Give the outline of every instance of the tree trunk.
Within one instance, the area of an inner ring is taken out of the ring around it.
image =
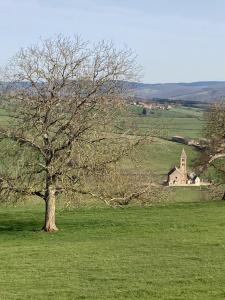
[[[42,229],[47,232],[51,232],[59,230],[58,229],[55,223],[55,212],[56,190],[54,184],[47,184],[46,194],[45,205],[45,223]]]
[[[222,198],[222,200],[225,200],[225,191]]]

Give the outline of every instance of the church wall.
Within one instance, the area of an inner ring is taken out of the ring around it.
[[[168,181],[170,185],[177,184],[182,184],[183,182],[182,174],[178,171],[176,170],[171,174],[169,176]]]

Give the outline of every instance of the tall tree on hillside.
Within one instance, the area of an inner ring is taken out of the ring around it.
[[[222,186],[225,184],[225,101],[221,101],[212,105],[206,115],[205,138],[206,136],[207,140],[205,147],[205,151],[203,151],[200,162],[203,170],[206,168],[212,167],[216,172],[213,172],[213,176],[215,180],[215,184]],[[225,201],[225,191],[222,197]]]
[[[55,220],[55,206],[56,196],[62,193],[74,193],[78,191],[83,179],[86,175],[99,174],[104,177],[105,167],[111,165],[127,154],[137,141],[122,135],[118,136],[113,129],[124,103],[125,90],[122,81],[134,79],[137,73],[137,69],[133,53],[126,49],[118,50],[110,43],[103,41],[92,46],[78,38],[72,39],[61,36],[51,39],[41,40],[38,44],[19,51],[11,60],[6,70],[7,82],[11,84],[4,94],[11,118],[11,127],[0,127],[0,139],[4,145],[1,152],[3,157],[8,155],[9,159],[6,167],[2,164],[0,172],[0,185],[2,196],[6,197],[12,194],[25,195],[35,195],[44,199],[46,208],[43,230],[48,231],[57,231]],[[9,169],[9,162],[14,168]]]

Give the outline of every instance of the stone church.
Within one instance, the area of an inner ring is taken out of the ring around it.
[[[189,174],[187,171],[187,156],[185,151],[183,148],[180,158],[180,168],[179,168],[175,166],[169,171],[167,179],[167,185],[171,186],[178,185],[176,186],[191,185],[200,185],[201,183],[200,179],[196,174],[192,173]]]

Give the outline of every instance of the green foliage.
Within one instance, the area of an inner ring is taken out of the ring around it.
[[[43,299],[89,299],[93,300],[118,299],[137,299],[156,300],[165,299],[172,300],[177,299],[190,300],[224,299],[225,295],[224,278],[225,269],[224,256],[224,237],[225,227],[224,202],[202,202],[150,207],[144,209],[136,207],[125,209],[92,208],[58,212],[58,223],[63,230],[55,234],[48,234],[32,231],[42,224],[42,211],[39,206],[10,208],[0,207],[0,255],[1,259],[0,270],[0,299]]]

